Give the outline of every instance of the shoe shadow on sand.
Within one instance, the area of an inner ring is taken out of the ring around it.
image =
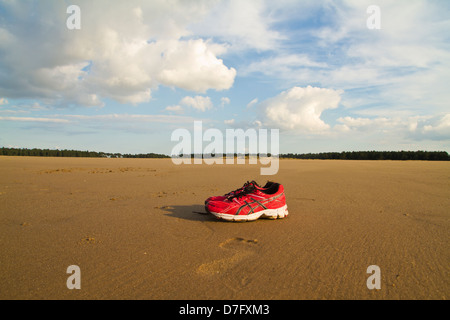
[[[166,205],[168,206],[163,206],[156,208],[167,213],[164,214],[167,216],[193,221],[219,221],[214,216],[206,212],[204,205],[178,205],[174,206]]]

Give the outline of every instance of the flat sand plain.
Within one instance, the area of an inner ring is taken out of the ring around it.
[[[281,160],[279,173],[274,176],[260,176],[260,165],[174,165],[170,159],[99,159],[77,158],[0,157],[0,299],[305,299],[448,299],[450,295],[450,162]],[[204,214],[204,200],[210,195],[220,195],[239,187],[248,179],[264,184],[268,178],[285,185],[289,216],[285,219],[235,223],[216,220],[213,216]],[[69,265],[79,265],[81,289],[69,290],[66,285]],[[366,272],[369,265],[380,266],[381,289],[369,290],[366,283],[371,274]]]

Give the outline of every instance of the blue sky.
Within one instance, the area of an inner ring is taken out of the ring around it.
[[[450,150],[450,31],[450,3],[446,1],[393,1],[200,1],[56,1],[0,0],[0,146],[11,147],[72,149],[128,153],[170,153],[176,142],[170,141],[171,133],[178,128],[193,130],[194,120],[203,120],[204,128],[213,127],[224,131],[228,128],[275,128],[280,130],[280,153],[290,153],[366,150]],[[81,30],[69,30],[65,24],[70,15],[66,11],[70,4],[78,5],[81,11]],[[369,29],[366,22],[372,15],[366,10],[372,4],[380,8],[380,29]]]

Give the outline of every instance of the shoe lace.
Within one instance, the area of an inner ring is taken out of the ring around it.
[[[255,183],[257,185],[255,181],[249,182],[247,181],[243,188],[237,190],[234,194],[229,196],[227,200],[231,200],[235,198],[239,199],[239,198],[251,193],[255,191],[256,189]]]
[[[230,197],[243,191],[249,184],[253,182],[254,181],[250,182],[248,181],[243,185],[244,186],[228,193],[228,194],[225,196]]]

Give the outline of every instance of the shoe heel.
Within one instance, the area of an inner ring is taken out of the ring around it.
[[[284,218],[288,215],[287,205],[277,209],[272,209],[268,212],[264,214],[264,217],[272,220]]]
[[[277,216],[279,218],[285,218],[289,214],[288,212],[287,205],[283,206],[283,207],[278,209]]]

